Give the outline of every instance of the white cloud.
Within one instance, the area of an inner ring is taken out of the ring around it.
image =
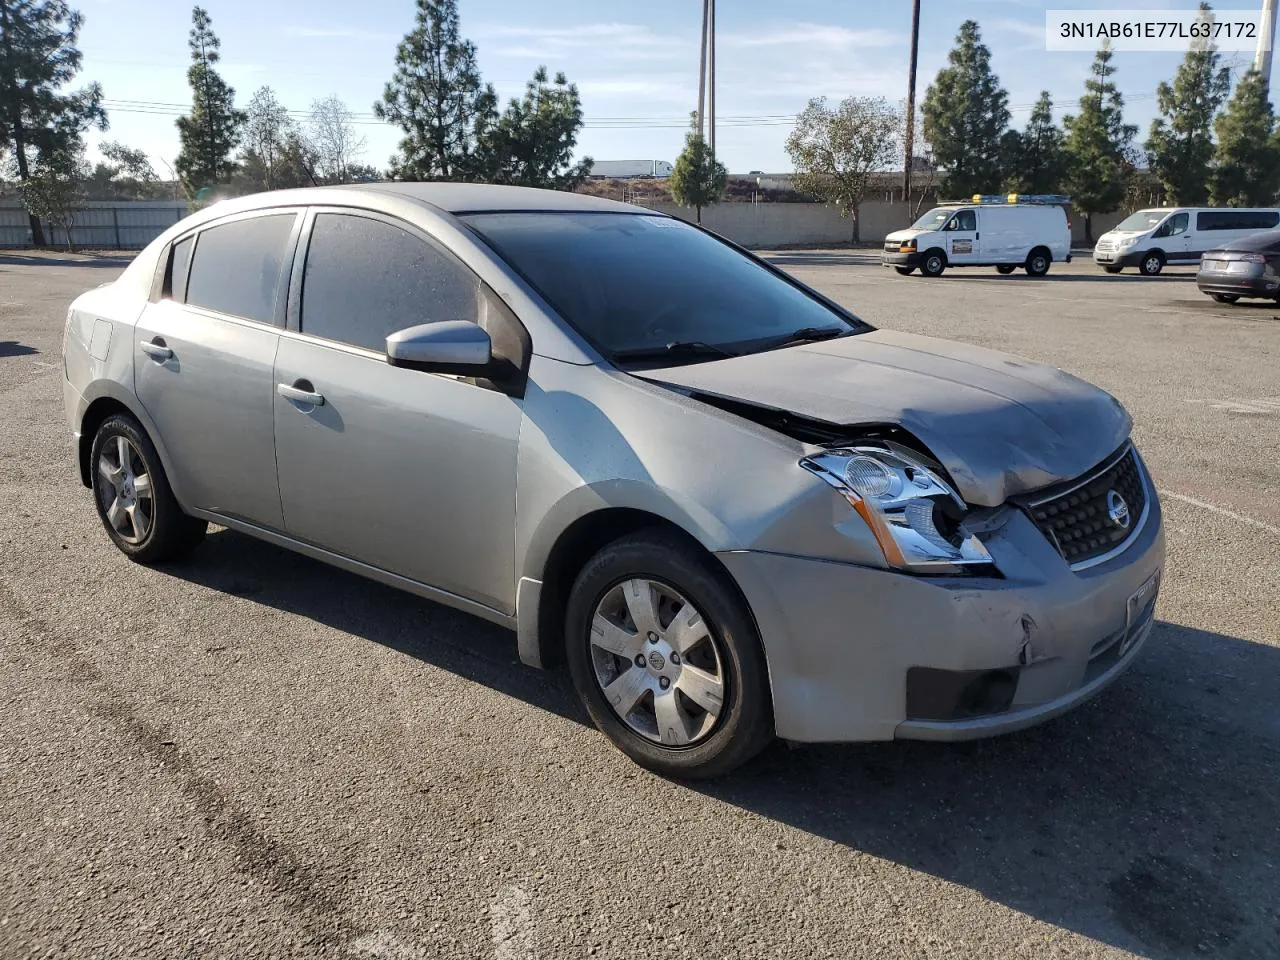
[[[696,45],[683,38],[658,33],[645,26],[625,23],[601,22],[559,27],[542,27],[487,25],[476,29],[475,34],[480,41],[487,39],[516,41],[514,45],[495,49],[497,53],[512,56],[542,56],[572,50],[590,50],[612,59],[663,59],[673,57]]]
[[[907,41],[906,35],[878,28],[856,29],[839,26],[800,22],[787,26],[747,33],[729,33],[720,38],[728,46],[747,47],[801,46],[833,50],[844,50],[862,47],[886,47],[902,44]]]
[[[367,30],[350,27],[297,27],[291,26],[284,29],[285,36],[304,38],[322,38],[383,41],[390,40],[400,40],[400,36],[393,33]]]

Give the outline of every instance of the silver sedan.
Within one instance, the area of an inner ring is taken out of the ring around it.
[[[749,253],[691,225],[635,207],[577,195],[464,184],[380,184],[271,193],[217,204],[182,221],[151,244],[115,282],[84,294],[69,309],[65,337],[65,402],[83,477],[109,537],[132,560],[154,564],[190,554],[213,522],[511,627],[523,662],[546,669],[566,662],[588,712],[604,733],[637,762],[669,776],[716,776],[749,759],[775,736],[795,741],[971,738],[1019,729],[1063,712],[1101,689],[1131,663],[1149,635],[1164,556],[1160,505],[1118,402],[1063,371],[972,347],[878,330]]]

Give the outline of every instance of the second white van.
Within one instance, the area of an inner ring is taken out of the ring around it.
[[[977,197],[972,202],[947,204],[930,210],[909,227],[886,235],[881,263],[906,276],[918,268],[924,276],[936,277],[949,267],[972,266],[995,266],[1000,273],[1008,274],[1022,266],[1030,276],[1044,276],[1053,261],[1066,262],[1071,260],[1070,225],[1063,204],[1070,202],[1066,197],[1023,198]]]
[[[1139,210],[1099,237],[1094,250],[1094,261],[1110,273],[1118,273],[1126,266],[1136,266],[1143,275],[1154,276],[1160,273],[1166,263],[1198,263],[1202,254],[1225,244],[1280,225],[1280,210],[1271,208],[1248,209],[1217,208],[1163,207]]]

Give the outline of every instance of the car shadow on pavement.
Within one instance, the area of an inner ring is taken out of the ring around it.
[[[590,722],[575,693],[566,672],[544,672],[519,663],[514,632],[480,619],[225,528],[214,528],[190,560],[156,567],[166,574],[306,618],[365,639],[518,698],[534,706],[587,726]]]
[[[1280,957],[1280,861],[1279,648],[1159,621],[1136,666],[1113,687],[1073,713],[1033,730],[991,740],[956,744],[896,743],[772,749],[748,768],[697,789],[726,802],[850,848],[963,886],[1034,918],[1149,957]]]
[[[673,783],[840,845],[959,885],[1037,919],[1152,958],[1280,956],[1280,902],[1274,895],[1280,861],[1279,651],[1276,647],[1160,621],[1133,669],[1096,699],[1064,717],[1032,730],[992,740],[953,744],[907,742],[789,747],[779,744],[731,776],[711,782]],[[374,642],[577,723],[590,724],[565,671],[538,671],[518,663],[513,632],[229,530],[217,529],[188,562],[161,567],[165,573],[305,618]]]
[[[1001,275],[995,272],[960,272],[960,268],[948,271],[942,279],[946,281],[955,280],[967,281],[982,280],[989,281],[996,280],[1006,283],[1060,283],[1064,282],[1143,283],[1166,283],[1195,281],[1195,273],[1164,273],[1149,277],[1136,274],[1110,274],[1100,271],[1096,273],[1082,274],[1053,272],[1037,277],[1030,276],[1020,270],[1006,275]]]
[[[19,342],[8,340],[0,340],[0,358],[7,357],[33,355],[39,352],[36,348]]]
[[[840,252],[836,253],[811,251],[773,252],[758,254],[761,258],[776,266],[783,268],[795,266],[872,266],[880,264],[880,254],[878,250],[864,252]]]

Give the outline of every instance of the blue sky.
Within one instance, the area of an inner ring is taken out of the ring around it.
[[[517,94],[539,63],[566,73],[582,92],[586,122],[578,150],[597,159],[674,159],[681,146],[688,113],[696,105],[697,45],[701,6],[696,0],[558,0],[554,3],[507,0],[460,0],[462,32],[477,44],[482,74],[504,98]],[[911,10],[906,0],[718,0],[717,65],[718,153],[732,172],[790,170],[783,145],[792,116],[813,96],[881,95],[897,102],[904,99]],[[357,4],[322,0],[204,0],[223,45],[222,71],[242,106],[259,86],[270,85],[287,107],[302,111],[316,98],[337,93],[357,115],[368,144],[364,160],[384,168],[398,140],[398,130],[371,118],[371,108],[392,72],[396,43],[413,24],[413,0],[365,0]],[[190,6],[177,0],[78,0],[86,22],[81,36],[85,79],[100,80],[110,105],[111,138],[148,151],[160,176],[179,150],[173,112],[191,101],[185,79]],[[1009,94],[1017,127],[1042,88],[1054,95],[1056,120],[1075,106],[1092,56],[1088,54],[1044,51],[1044,9],[1107,6],[1105,0],[923,0],[918,97],[944,63],[961,20],[978,20],[998,74]],[[1155,113],[1155,85],[1175,71],[1180,54],[1119,52],[1115,59],[1130,118],[1144,133]],[[1114,7],[1195,8],[1194,0],[1125,0]],[[1239,73],[1252,55],[1232,52],[1223,57]],[[1230,0],[1222,8],[1254,8],[1258,0]]]

